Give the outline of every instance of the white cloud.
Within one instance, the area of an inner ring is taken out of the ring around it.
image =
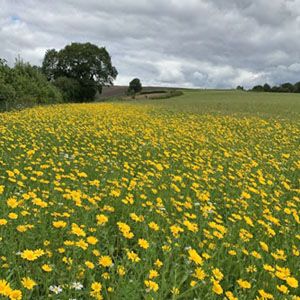
[[[36,64],[41,63],[45,49],[52,48],[58,49],[73,41],[84,42],[89,41],[102,46],[106,46],[119,73],[116,83],[127,84],[134,77],[140,77],[144,85],[164,85],[206,87],[233,87],[239,84],[249,86],[267,81],[273,84],[288,81],[300,81],[300,0],[225,0],[155,0],[149,1],[117,0],[113,1],[91,0],[40,1],[36,0],[0,0],[0,37],[1,43],[0,56],[12,63],[19,53],[24,59]]]

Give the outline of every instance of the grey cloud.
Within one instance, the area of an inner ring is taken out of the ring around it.
[[[11,63],[19,53],[24,59],[39,65],[47,48],[61,48],[73,41],[85,42],[90,41],[102,46],[106,46],[119,73],[116,84],[127,84],[132,77],[139,77],[144,84],[157,85],[201,87],[233,87],[239,84],[249,86],[267,81],[274,84],[286,81],[300,81],[300,0],[225,0],[155,0],[149,1],[117,0],[113,1],[91,0],[40,1],[36,0],[0,0],[0,41],[1,39],[0,55]]]

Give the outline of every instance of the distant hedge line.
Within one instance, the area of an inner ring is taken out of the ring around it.
[[[7,65],[5,60],[0,59],[0,110],[9,110],[15,108],[19,108],[31,106],[38,104],[44,104],[59,103],[63,101],[62,95],[58,88],[54,86],[51,82],[47,81],[46,77],[42,74],[38,67],[34,67],[27,63],[22,62],[21,60],[17,60],[14,67],[10,67]]]
[[[257,85],[255,86],[251,89],[248,91],[261,92],[267,92],[286,93],[300,93],[300,82],[298,82],[294,84],[288,82],[280,85],[275,86],[271,86],[267,83],[266,83],[263,85]],[[245,89],[241,86],[239,86],[238,85],[237,90],[243,90]]]
[[[166,99],[179,96],[183,95],[183,92],[182,91],[172,90],[168,92],[166,92],[163,94],[155,96],[150,96],[149,99]]]

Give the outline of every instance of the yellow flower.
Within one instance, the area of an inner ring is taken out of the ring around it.
[[[9,213],[8,218],[9,216],[9,218],[14,220],[18,218],[18,214],[14,213]]]
[[[131,230],[130,226],[125,223],[121,222],[117,222],[117,224],[119,228],[119,229],[122,233],[125,238],[131,239],[135,236],[134,235],[131,231]]]
[[[86,234],[83,229],[82,229],[75,223],[73,223],[72,226],[71,233],[75,235],[85,237],[86,235]]]
[[[148,225],[150,229],[154,230],[155,231],[159,231],[159,226],[154,222],[150,222]]]
[[[193,275],[193,276],[199,280],[202,280],[207,276],[205,272],[202,268],[198,267],[197,267],[194,272]]]
[[[154,263],[154,264],[157,268],[161,268],[163,266],[163,262],[161,262],[158,258]]]
[[[39,256],[38,255],[35,251],[29,250],[24,250],[21,254],[21,256],[22,258],[30,261],[34,261],[34,260],[38,259]]]
[[[149,273],[149,279],[151,279],[155,278],[159,276],[158,272],[155,270],[150,270]]]
[[[102,289],[102,284],[99,282],[93,282],[91,285],[91,289],[95,292],[100,292]]]
[[[188,250],[189,256],[189,260],[193,261],[194,262],[198,265],[202,265],[203,264],[203,260],[199,254],[198,254],[196,250],[192,249],[190,249]]]
[[[62,228],[66,227],[67,223],[63,221],[53,221],[52,223],[53,227],[58,228]]]
[[[289,291],[287,286],[283,285],[278,285],[276,286],[278,290],[284,294],[288,294]]]
[[[144,249],[150,248],[149,247],[149,242],[148,244],[147,240],[143,239],[139,239],[138,242],[139,246]]]
[[[267,244],[261,241],[262,242],[259,242],[262,249],[267,252],[269,251],[269,248]]]
[[[157,292],[159,288],[159,285],[153,281],[149,280],[145,280],[144,283],[147,288],[148,293],[150,291],[152,291]]]
[[[108,217],[102,214],[96,216],[97,224],[100,225],[105,225],[108,221]]]
[[[229,300],[238,300],[238,298],[234,296],[232,292],[228,291],[226,292],[225,293],[225,294],[228,299]]]
[[[35,281],[28,277],[23,277],[21,282],[24,287],[29,290],[32,290],[34,286],[36,286],[37,285]]]
[[[104,273],[100,276],[103,277],[105,279],[110,279],[110,274],[107,272]]]
[[[258,291],[258,292],[263,299],[274,299],[273,295],[269,293],[268,293],[261,289],[261,290]]]
[[[103,266],[104,267],[108,267],[112,266],[113,263],[111,257],[109,256],[101,256],[99,259],[99,265]]]
[[[2,295],[8,297],[12,290],[9,284],[6,280],[0,280],[0,295]]]
[[[221,285],[220,286],[219,282],[214,280],[213,282],[213,286],[212,291],[216,294],[220,295],[223,294],[223,289]]]
[[[133,262],[139,262],[140,260],[140,259],[136,253],[132,251],[127,251],[127,255],[128,259],[132,261]]]
[[[286,282],[290,287],[294,288],[298,288],[298,280],[296,278],[292,277],[288,277],[286,280]]]
[[[170,225],[170,229],[172,233],[175,238],[178,238],[180,233],[184,232],[184,231],[180,226],[176,225],[172,225],[171,227]]]
[[[124,276],[126,273],[124,266],[118,266],[117,271],[120,276]]]
[[[267,264],[264,264],[263,266],[264,270],[271,272],[274,272],[275,270],[273,267]]]
[[[94,269],[94,267],[95,267],[93,263],[89,261],[86,261],[85,264],[89,269]]]
[[[22,292],[19,290],[12,290],[9,294],[9,296],[10,300],[21,300],[22,298]]]
[[[216,281],[220,281],[222,280],[224,276],[222,272],[217,268],[216,268],[212,270],[214,277],[218,280]]]
[[[6,225],[8,222],[6,219],[0,219],[0,226]]]
[[[87,238],[87,242],[92,245],[95,245],[98,241],[98,239],[96,237],[90,236]]]
[[[41,265],[43,266],[41,267],[43,271],[47,272],[51,272],[53,270],[51,266],[47,264],[43,264],[45,265]]]
[[[246,289],[250,289],[251,287],[251,283],[249,283],[249,282],[245,280],[240,279],[238,280],[237,281],[238,285],[242,288]]]
[[[18,206],[20,203],[14,198],[9,198],[6,202],[9,207],[14,208],[18,207]]]
[[[175,296],[180,294],[180,290],[178,288],[174,287],[171,289],[171,292],[174,296],[175,294]]]

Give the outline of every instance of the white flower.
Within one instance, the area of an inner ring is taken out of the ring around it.
[[[62,292],[62,288],[59,286],[50,286],[49,289],[50,291],[56,294],[58,294]]]
[[[84,287],[83,286],[80,282],[73,282],[71,285],[72,288],[76,290],[80,290]]]

